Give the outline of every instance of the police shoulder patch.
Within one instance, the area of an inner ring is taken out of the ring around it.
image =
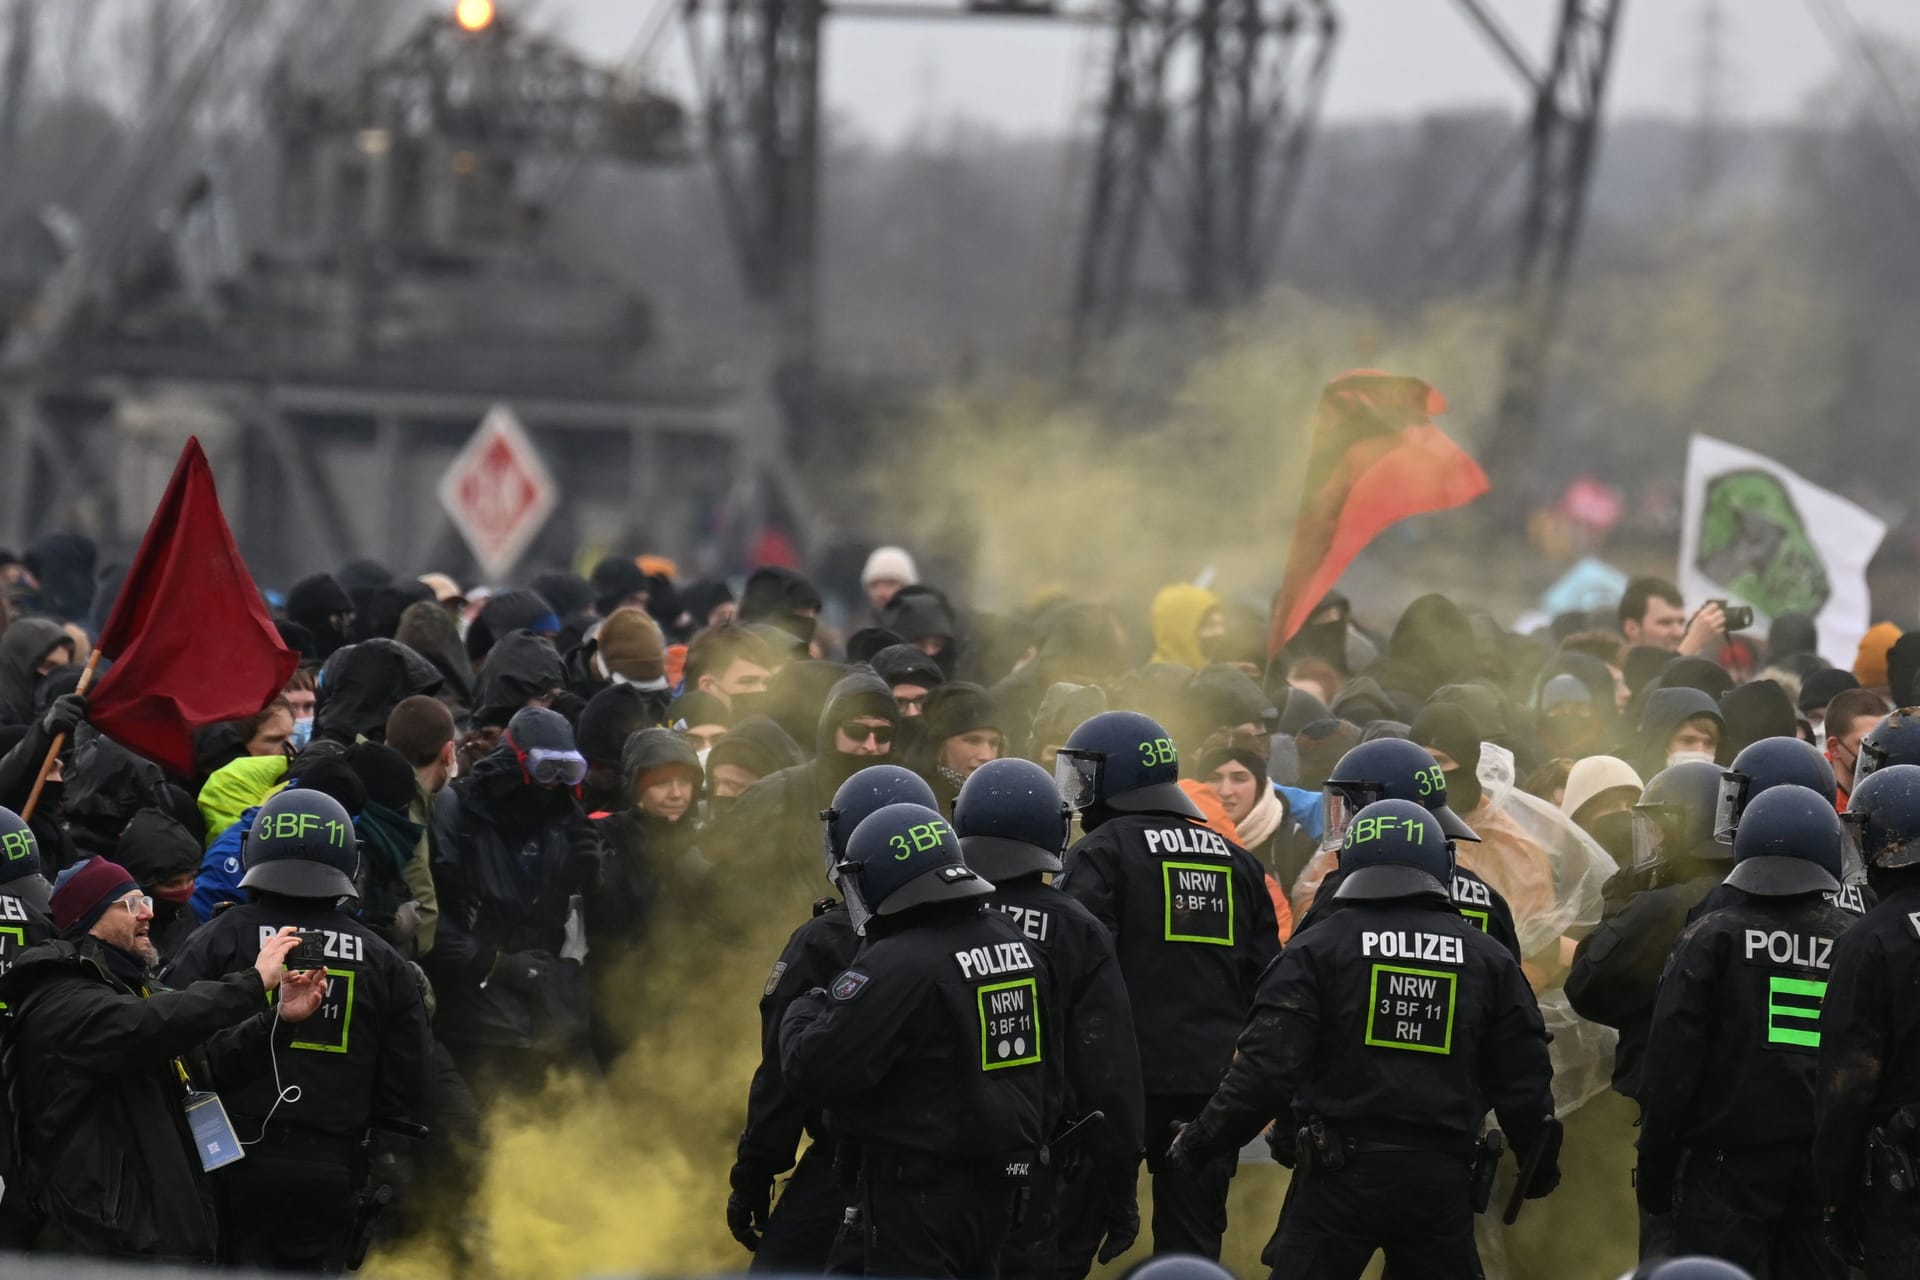
[[[773,965],[763,991],[763,996],[772,996],[777,988],[780,980],[787,967],[787,963],[783,960],[777,962]]]
[[[847,970],[837,977],[831,987],[831,995],[837,1001],[845,1002],[854,999],[870,981],[869,975],[855,970]]]

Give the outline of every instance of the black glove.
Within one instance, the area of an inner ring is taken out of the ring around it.
[[[1118,1180],[1113,1197],[1103,1218],[1105,1235],[1097,1254],[1097,1262],[1104,1265],[1121,1256],[1133,1247],[1137,1240],[1141,1225],[1137,1198],[1136,1177],[1129,1165],[1129,1174],[1122,1180]]]
[[[549,953],[542,951],[500,953],[489,976],[489,981],[525,995],[537,995],[543,992],[546,980],[558,961]]]
[[[79,693],[68,693],[60,696],[49,706],[40,723],[41,730],[50,737],[64,736],[70,739],[79,725],[85,722],[88,709],[88,699]]]
[[[726,1204],[726,1216],[729,1233],[749,1252],[756,1252],[762,1240],[770,1213],[773,1179],[755,1174],[736,1164],[730,1174],[731,1193]]]
[[[1268,1127],[1263,1136],[1273,1159],[1281,1166],[1290,1170],[1295,1168],[1298,1155],[1298,1135],[1296,1130],[1289,1129],[1279,1120]]]
[[[1561,1176],[1558,1160],[1564,1139],[1564,1127],[1556,1118],[1548,1117],[1541,1138],[1543,1147],[1536,1163],[1534,1173],[1525,1191],[1525,1199],[1542,1199],[1552,1194],[1559,1184]]]
[[[1169,1167],[1188,1172],[1196,1170],[1206,1163],[1209,1157],[1202,1151],[1202,1133],[1196,1124],[1175,1122],[1171,1127],[1172,1141],[1164,1157]]]

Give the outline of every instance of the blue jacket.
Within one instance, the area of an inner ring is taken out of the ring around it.
[[[239,883],[244,873],[242,853],[245,836],[252,824],[260,806],[254,806],[243,811],[238,821],[226,828],[207,848],[199,871],[190,905],[197,918],[203,923],[210,919],[220,903],[247,901]]]

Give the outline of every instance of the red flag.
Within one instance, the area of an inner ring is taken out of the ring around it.
[[[1360,551],[1385,528],[1410,516],[1464,505],[1486,492],[1489,483],[1481,467],[1430,420],[1448,408],[1442,394],[1420,379],[1358,369],[1328,383],[1316,412],[1306,485],[1268,635],[1269,657],[1277,656]]]
[[[89,722],[120,744],[183,776],[194,773],[193,729],[255,714],[279,693],[299,661],[282,641],[240,556],[219,505],[212,474],[197,439],[190,439],[148,528],[97,647],[114,664],[90,699]]]

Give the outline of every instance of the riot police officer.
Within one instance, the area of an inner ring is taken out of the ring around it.
[[[1920,707],[1903,707],[1888,714],[1863,738],[1854,771],[1854,786],[1856,790],[1874,771],[1894,764],[1920,765]]]
[[[1716,838],[1729,845],[1735,840],[1742,815],[1755,798],[1774,787],[1789,785],[1810,789],[1823,797],[1831,807],[1837,803],[1838,785],[1830,763],[1818,749],[1796,738],[1775,737],[1758,740],[1741,751],[1724,774],[1716,819]],[[1839,885],[1830,896],[1831,902],[1855,916],[1864,915],[1876,900],[1856,851],[1849,845],[1843,848]],[[1736,900],[1723,886],[1709,892],[1688,914],[1689,923]]]
[[[750,1085],[747,1119],[730,1176],[727,1222],[735,1239],[755,1254],[749,1271],[779,1274],[818,1273],[826,1269],[849,1199],[835,1174],[837,1145],[819,1116],[786,1087],[779,1068],[779,1026],[790,1003],[803,992],[825,986],[850,965],[860,942],[845,904],[830,897],[817,901],[810,919],[795,929],[769,975],[760,1004],[763,1056]],[[827,882],[832,883],[835,867],[845,859],[847,839],[866,817],[892,804],[936,805],[931,787],[915,773],[894,764],[862,769],[842,784],[821,816]],[[771,1203],[774,1179],[793,1168],[777,1205]],[[804,1133],[813,1139],[796,1164],[795,1151]]]
[[[1261,974],[1280,952],[1275,914],[1259,861],[1200,823],[1201,814],[1178,786],[1178,755],[1169,733],[1150,717],[1132,712],[1106,712],[1078,726],[1056,757],[1056,779],[1063,797],[1079,812],[1085,836],[1068,851],[1058,885],[1085,906],[1113,937],[1133,1007],[1145,1096],[1145,1132],[1156,1137],[1194,1116],[1225,1073]],[[1195,1168],[1169,1169],[1155,1140],[1146,1159],[1153,1181],[1153,1245],[1156,1253],[1186,1252],[1217,1259],[1227,1222],[1226,1201],[1237,1163],[1231,1151]]]
[[[1862,1255],[1869,1280],[1920,1275],[1920,1198],[1912,1175],[1920,1156],[1920,1008],[1910,996],[1920,985],[1920,766],[1897,764],[1881,766],[1852,792],[1847,818],[1882,898],[1837,944],[1820,1020],[1819,1121],[1813,1152],[1817,1191],[1850,1251]]]
[[[19,954],[56,936],[49,914],[51,887],[42,874],[42,862],[37,839],[32,829],[11,810],[0,808],[0,975],[4,975]],[[15,1169],[10,1143],[0,1143],[0,1178],[4,1183],[4,1199],[0,1199],[0,1247],[23,1249],[31,1243],[33,1223]],[[0,1091],[0,1125],[11,1131],[5,1091]],[[0,1020],[11,1017],[0,1005]]]
[[[1578,944],[1565,986],[1572,1008],[1584,1018],[1619,1030],[1612,1084],[1617,1092],[1637,1100],[1645,1046],[1661,973],[1693,907],[1722,881],[1732,864],[1733,848],[1714,837],[1723,770],[1709,761],[1687,761],[1661,771],[1646,785],[1633,811],[1634,861],[1606,882],[1602,923]]]
[[[1379,799],[1397,799],[1420,803],[1434,815],[1449,841],[1480,842],[1480,837],[1450,808],[1444,773],[1427,749],[1405,739],[1385,738],[1356,746],[1343,755],[1324,786],[1322,849],[1339,849],[1352,816]],[[1474,872],[1456,862],[1448,888],[1462,916],[1494,937],[1519,961],[1522,957],[1511,909],[1503,896]],[[1296,935],[1339,906],[1337,891],[1344,872],[1337,867],[1322,882],[1309,910],[1295,928]]]
[[[1038,1173],[1032,1204],[1002,1276],[1084,1278],[1097,1258],[1103,1264],[1127,1251],[1138,1237],[1137,1172],[1142,1149],[1143,1096],[1130,1001],[1110,935],[1081,904],[1044,880],[1061,870],[1072,817],[1050,774],[1029,760],[1009,758],[983,764],[962,786],[954,806],[954,825],[967,865],[996,887],[988,905],[1008,916],[1052,960],[1061,1000],[1067,1098],[1063,1135],[1052,1141],[1049,1166]]]
[[[1057,1072],[1059,1013],[1050,961],[1006,916],[980,907],[993,887],[966,867],[954,831],[937,811],[920,805],[891,805],[868,817],[854,832],[835,874],[853,921],[867,936],[852,964],[825,987],[795,998],[783,1017],[780,1040],[782,1074],[797,1095],[834,1113],[835,1131],[857,1146],[866,1274],[881,1276],[991,1276],[1060,1108]]]
[[[378,934],[336,904],[356,896],[357,843],[350,817],[335,799],[316,790],[286,790],[262,805],[242,847],[248,902],[224,910],[187,940],[164,977],[179,986],[253,967],[262,942],[289,925],[302,930],[302,946],[288,959],[289,967],[323,968],[330,978],[319,1012],[300,1027],[289,1048],[276,1050],[275,1071],[223,1099],[241,1140],[256,1143],[242,1164],[222,1171],[223,1261],[239,1266],[339,1272],[346,1263],[355,1221],[356,1194],[366,1176],[370,1130],[376,1146],[423,1137],[433,1109],[427,1011],[413,966]]]
[[[1772,1275],[1840,1280],[1845,1266],[1826,1242],[1812,1181],[1810,1144],[1814,1131],[1814,1081],[1820,1043],[1820,1012],[1829,977],[1833,945],[1854,920],[1824,897],[1837,886],[1845,835],[1829,800],[1805,787],[1776,785],[1748,801],[1733,843],[1735,863],[1723,887],[1730,903],[1691,925],[1679,940],[1661,981],[1640,1085],[1643,1107],[1636,1188],[1642,1208],[1651,1214],[1674,1212],[1674,1250],[1720,1257]]]
[[[1234,1151],[1276,1116],[1299,1127],[1299,1157],[1287,1207],[1263,1261],[1288,1280],[1358,1280],[1375,1250],[1384,1250],[1389,1273],[1474,1278],[1481,1274],[1473,1232],[1480,1130],[1489,1105],[1533,1170],[1525,1194],[1544,1197],[1557,1185],[1559,1129],[1553,1115],[1547,1035],[1531,990],[1514,957],[1454,911],[1447,888],[1453,862],[1437,818],[1418,803],[1388,799],[1368,806],[1350,821],[1343,847],[1345,906],[1298,939],[1266,975],[1227,1077],[1196,1119],[1179,1133],[1168,1156],[1181,1165]]]

